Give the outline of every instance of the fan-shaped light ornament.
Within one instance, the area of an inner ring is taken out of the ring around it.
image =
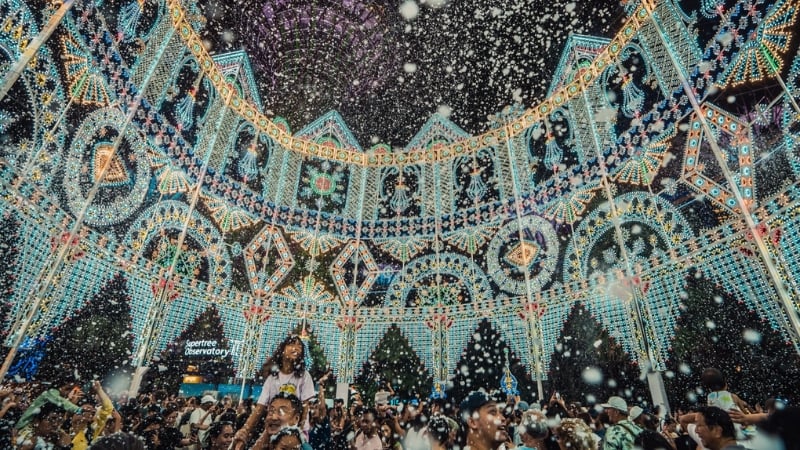
[[[631,145],[625,148],[628,158],[616,174],[615,179],[619,182],[640,185],[648,185],[653,182],[653,177],[659,169],[667,152],[670,143],[676,132],[674,127],[670,126],[668,130],[659,135],[658,139],[653,142],[648,143],[644,149],[635,145]]]
[[[225,233],[238,230],[256,223],[256,219],[251,216],[247,211],[230,205],[222,199],[212,196],[201,194],[202,199],[211,212],[212,218],[219,227]]]
[[[585,211],[587,205],[592,199],[597,186],[576,190],[566,195],[560,197],[546,206],[543,213],[545,217],[558,223],[572,224],[580,220],[582,215]]]
[[[748,40],[743,44],[742,48],[729,64],[721,76],[719,84],[723,87],[730,86],[735,86],[749,82],[759,81],[775,74],[780,74],[783,66],[783,60],[782,55],[789,51],[797,16],[797,7],[794,1],[780,1],[775,7],[771,8],[771,13],[764,19],[755,32],[755,37]]]
[[[105,78],[98,68],[92,64],[93,58],[90,52],[78,43],[72,35],[63,39],[64,63],[69,83],[69,94],[77,103],[86,105],[105,106],[111,103],[111,96]]]

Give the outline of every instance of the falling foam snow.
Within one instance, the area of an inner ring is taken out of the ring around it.
[[[399,10],[400,15],[407,21],[410,21],[416,19],[419,13],[419,7],[414,0],[406,0],[400,5]]]

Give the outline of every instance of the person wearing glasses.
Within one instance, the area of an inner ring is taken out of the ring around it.
[[[252,412],[243,427],[237,431],[234,437],[234,449],[244,448],[251,436],[256,425],[265,414],[274,397],[282,393],[292,395],[301,402],[301,408],[298,414],[302,414],[302,403],[307,402],[315,396],[314,382],[305,365],[305,348],[299,336],[290,334],[278,347],[275,353],[266,364],[270,371],[265,380],[262,391]]]

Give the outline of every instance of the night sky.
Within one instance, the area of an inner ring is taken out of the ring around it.
[[[459,0],[394,1],[344,0],[244,0],[233,5],[226,2],[200,2],[209,23],[202,34],[214,55],[244,48],[249,52],[267,115],[285,117],[295,132],[329,110],[339,110],[364,150],[380,142],[403,148],[431,115],[439,111],[472,135],[488,130],[490,116],[515,103],[529,107],[544,97],[570,33],[607,37],[615,35],[625,17],[619,1]]]

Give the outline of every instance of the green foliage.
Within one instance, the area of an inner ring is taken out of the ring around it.
[[[551,361],[548,387],[550,392],[559,392],[566,401],[575,401],[587,404],[605,401],[609,396],[619,395],[639,403],[649,399],[647,388],[639,379],[640,369],[589,312],[580,302],[572,310],[557,341]]]
[[[84,380],[103,379],[112,373],[128,369],[133,340],[131,328],[130,297],[128,293],[127,282],[122,274],[117,274],[81,308],[52,332],[52,339],[46,347],[46,354],[41,363],[38,378],[51,381],[59,373],[66,371],[74,371]]]
[[[430,392],[434,381],[398,327],[391,325],[371,355],[368,361],[363,364],[361,372],[356,379],[356,386],[361,393],[364,401],[370,405],[373,401],[375,392],[387,382],[391,383],[396,395],[403,399],[409,399],[419,397],[426,397]]]
[[[800,399],[800,357],[790,343],[741,301],[724,292],[723,288],[706,279],[698,277],[689,277],[683,297],[682,313],[672,345],[672,357],[667,365],[669,370],[665,382],[668,396],[673,402],[672,409],[705,402],[705,394],[699,390],[700,383],[699,378],[704,368],[713,367],[721,370],[726,377],[730,390],[752,405],[764,402],[768,397],[781,396],[795,403]]]
[[[164,389],[168,392],[177,392],[182,381],[184,375],[190,365],[197,367],[205,382],[214,384],[221,383],[226,383],[229,378],[234,376],[232,356],[220,357],[185,355],[186,341],[217,341],[217,349],[231,349],[223,331],[223,326],[217,309],[212,306],[199,315],[195,321],[174,341],[161,353],[160,361],[155,361],[151,366],[151,371],[147,373],[153,389]]]

